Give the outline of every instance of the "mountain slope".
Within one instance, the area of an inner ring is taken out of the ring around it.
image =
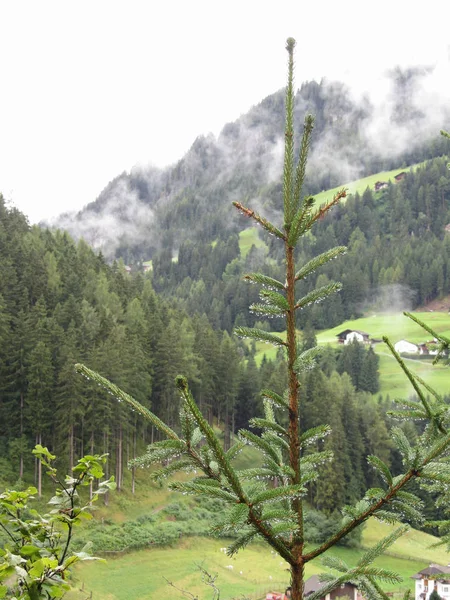
[[[123,256],[127,262],[151,258],[156,251],[167,248],[175,252],[183,241],[200,237],[209,241],[244,226],[230,218],[230,202],[249,198],[256,209],[270,213],[278,207],[282,160],[284,117],[284,91],[280,90],[264,100],[234,122],[226,124],[217,140],[211,135],[198,137],[184,157],[176,164],[165,169],[136,167],[129,173],[123,173],[108,184],[98,198],[75,216],[63,215],[55,223],[56,227],[65,228],[76,237],[83,236],[88,242],[108,256]],[[390,75],[387,112],[364,97],[356,99],[344,83],[327,81],[303,83],[296,96],[297,137],[301,136],[301,124],[306,113],[312,112],[316,117],[306,193],[316,193],[356,178],[399,166],[404,166],[444,153],[445,143],[436,134],[450,114],[446,107],[428,106],[429,114],[420,104],[422,88],[429,74],[427,70],[413,69],[405,72],[394,72]],[[440,115],[439,126],[428,115]]]

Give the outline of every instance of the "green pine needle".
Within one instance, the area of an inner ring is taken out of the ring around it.
[[[273,289],[284,290],[285,288],[284,284],[277,280],[273,278],[260,273],[252,273],[244,275],[244,279],[253,283],[257,283],[266,287],[273,290]]]
[[[257,341],[261,341],[266,343],[270,343],[275,346],[279,347],[283,347],[287,346],[286,342],[281,338],[274,334],[260,329],[243,327],[239,326],[234,329],[234,333],[240,337],[244,338],[253,339]]]
[[[298,271],[295,276],[296,281],[304,279],[310,274],[315,272],[317,268],[323,265],[341,255],[346,253],[347,249],[345,246],[340,246],[329,250],[316,257],[311,260]]]
[[[305,296],[298,301],[295,306],[295,309],[302,309],[312,304],[316,304],[321,302],[331,295],[338,292],[342,289],[342,284],[334,282],[311,291]]]

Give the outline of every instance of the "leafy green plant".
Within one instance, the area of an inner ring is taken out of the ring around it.
[[[0,549],[0,598],[7,598],[19,600],[51,600],[62,597],[70,587],[66,580],[70,569],[76,562],[95,559],[89,554],[89,543],[79,552],[72,552],[71,547],[75,526],[85,519],[90,519],[93,504],[100,496],[115,488],[114,480],[99,481],[104,476],[103,467],[106,461],[106,455],[87,455],[80,459],[72,470],[72,474],[60,479],[54,465],[55,457],[47,449],[39,445],[32,451],[57,486],[55,494],[47,503],[52,507],[49,513],[43,515],[29,505],[38,491],[34,486],[22,491],[7,490],[0,494],[0,530],[5,540],[4,547]],[[91,485],[95,480],[99,482],[98,488],[90,500],[84,502],[80,494],[80,489]]]

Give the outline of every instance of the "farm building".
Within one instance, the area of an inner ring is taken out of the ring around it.
[[[336,600],[344,597],[348,600],[364,600],[363,597],[354,584],[348,582],[338,586],[330,592],[320,597],[320,600]],[[328,582],[320,582],[318,575],[314,575],[304,582],[304,599],[308,598],[308,596],[324,587]],[[280,592],[271,592],[266,595],[266,600],[285,600],[286,596]]]
[[[361,594],[355,585],[349,582],[340,585],[330,592],[324,595],[320,600],[334,600],[343,597],[350,598],[350,600],[362,600],[363,598]],[[311,594],[319,590],[327,584],[327,582],[321,582],[317,575],[313,575],[305,582],[304,591],[304,598],[307,598]]]
[[[380,191],[378,190],[384,189],[388,187],[388,183],[384,181],[377,181],[374,186],[375,191]]]
[[[426,568],[412,576],[415,581],[415,600],[428,600],[433,590],[436,590],[442,600],[450,600],[450,566],[444,566],[436,564],[431,564]]]
[[[346,345],[350,343],[355,340],[361,343],[370,344],[369,334],[361,331],[355,330],[347,329],[337,334],[338,342],[340,344],[344,344]]]
[[[394,344],[394,349],[400,354],[404,353],[407,354],[419,354],[420,352],[420,346],[406,340],[400,340]]]
[[[411,343],[406,340],[399,340],[394,346],[395,350],[400,354],[409,354],[432,355],[437,355],[437,350],[432,346],[435,344],[436,340],[418,344]],[[428,345],[431,344],[430,348]]]
[[[397,182],[401,181],[402,180],[406,177],[407,173],[404,171],[401,172],[394,176],[394,180]]]

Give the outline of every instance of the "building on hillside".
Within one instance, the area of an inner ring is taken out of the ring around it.
[[[356,586],[349,582],[337,586],[337,587],[330,592],[322,596],[319,600],[333,600],[344,597],[353,600],[363,600],[363,597]],[[318,575],[313,575],[305,582],[304,589],[304,598],[307,598],[311,594],[318,591],[325,586],[328,582],[320,582]]]
[[[368,344],[372,343],[370,342],[369,334],[362,331],[356,330],[347,329],[337,334],[338,343],[346,345],[350,343],[355,340],[361,343]]]
[[[434,340],[417,344],[409,342],[406,340],[400,340],[394,344],[394,349],[400,354],[409,354],[432,355],[436,355],[438,351],[435,345],[437,340]]]
[[[336,600],[340,598],[348,600],[365,600],[354,584],[348,582],[338,586],[330,592],[320,597],[320,600]],[[308,596],[324,587],[328,582],[320,582],[318,575],[314,575],[305,581],[303,597],[307,600]],[[271,592],[266,595],[265,600],[285,600],[286,596],[281,592]]]
[[[432,592],[436,590],[440,597],[444,600],[450,600],[450,566],[444,566],[432,563],[426,568],[412,576],[412,579],[415,579],[415,600],[428,600]]]
[[[419,345],[410,342],[406,340],[400,340],[394,344],[394,348],[397,353],[402,354],[420,354],[420,349]]]
[[[404,171],[401,172],[394,176],[394,180],[397,182],[401,181],[402,180],[406,177],[407,173]]]
[[[378,190],[384,189],[388,187],[388,183],[384,181],[377,181],[374,186],[375,191],[380,191]]]

